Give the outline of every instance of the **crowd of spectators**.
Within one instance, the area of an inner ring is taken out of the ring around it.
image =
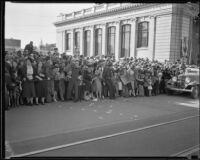
[[[29,45],[22,53],[21,51],[10,53],[6,53],[5,58],[5,81],[6,105],[6,109],[17,106],[26,105],[45,105],[45,103],[60,101],[68,101],[72,100],[76,102],[84,100],[89,101],[97,101],[106,98],[114,99],[121,96],[126,97],[149,96],[155,96],[159,94],[165,93],[165,82],[173,76],[184,72],[185,65],[180,61],[178,61],[171,63],[167,61],[163,62],[153,61],[141,58],[136,59],[132,57],[126,58],[122,58],[118,61],[115,61],[113,56],[98,56],[94,57],[74,56],[64,54],[59,54],[56,50],[53,54],[49,52],[47,55],[34,51]]]

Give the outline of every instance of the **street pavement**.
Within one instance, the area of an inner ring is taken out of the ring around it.
[[[164,95],[152,96],[154,97],[120,98],[113,100],[106,99],[102,101],[94,102],[90,101],[85,103],[85,101],[76,103],[70,102],[63,102],[49,103],[45,105],[33,106],[23,106],[6,111],[5,116],[5,134],[6,142],[9,143],[9,151],[15,156],[170,156],[192,147],[199,145],[199,100],[195,100],[185,95],[182,96],[178,95],[170,96]]]

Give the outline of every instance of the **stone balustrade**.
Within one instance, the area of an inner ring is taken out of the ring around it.
[[[130,3],[107,3],[109,4],[104,4],[96,5],[93,7],[89,8],[74,12],[67,14],[64,15],[64,20],[63,18],[59,18],[59,21],[61,21],[75,18],[80,17],[85,15],[89,15],[95,13],[106,11],[108,10],[117,8],[129,5],[134,5]]]

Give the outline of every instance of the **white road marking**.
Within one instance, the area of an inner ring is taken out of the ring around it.
[[[44,152],[50,151],[54,150],[68,147],[81,144],[95,141],[104,139],[113,137],[121,135],[139,131],[148,129],[156,127],[165,125],[178,122],[197,117],[199,117],[199,115],[194,115],[196,116],[191,116],[183,118],[176,120],[165,122],[160,123],[156,124],[143,127],[136,129],[125,131],[121,132],[108,135],[94,138],[80,141],[71,143],[58,146],[48,148],[40,150],[30,152],[22,154],[18,154],[17,156],[17,154],[11,157],[21,157],[37,154]],[[102,116],[101,118],[103,118]]]
[[[180,152],[176,153],[170,156],[176,157],[177,156],[181,156],[182,157],[183,156],[184,157],[188,155],[196,152],[200,150],[199,146],[200,148],[200,145],[196,145],[196,146],[191,147]]]

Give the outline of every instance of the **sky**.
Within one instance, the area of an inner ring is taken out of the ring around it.
[[[5,38],[21,39],[21,48],[23,49],[27,43],[28,44],[31,40],[32,42],[33,40],[34,46],[39,46],[39,45],[42,39],[43,44],[50,43],[56,43],[56,28],[53,23],[57,21],[57,16],[61,13],[69,13],[94,6],[94,3],[39,3],[16,3],[6,2],[5,7]]]

